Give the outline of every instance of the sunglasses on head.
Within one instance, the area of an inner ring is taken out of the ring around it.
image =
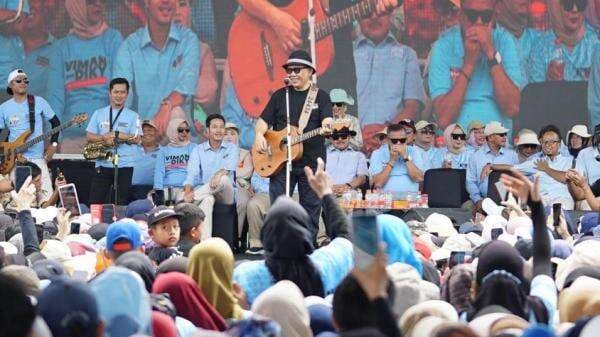
[[[342,102],[336,102],[332,104],[335,106],[338,107],[344,107],[346,104]]]
[[[466,135],[464,134],[451,134],[452,139],[455,140],[466,140]]]
[[[184,133],[182,132],[188,133],[190,132],[190,128],[188,128],[178,127],[177,130],[179,133]]]
[[[405,144],[406,142],[406,138],[390,138],[391,143],[394,144],[398,144],[399,141],[401,144]]]
[[[466,9],[466,8],[462,10],[465,15],[468,19],[473,24],[477,22],[478,18],[480,18],[482,23],[484,24],[488,24],[492,19],[493,15],[493,10],[485,10],[479,11],[471,9]]]
[[[585,9],[587,5],[587,0],[561,0],[561,3],[564,10],[568,12],[575,11],[575,5],[577,9],[576,11],[579,12],[583,12]]]
[[[337,140],[341,139],[344,140],[348,139],[348,134],[335,134],[331,136],[333,140]]]
[[[18,84],[22,83],[29,84],[29,80],[26,78],[22,79],[17,79],[13,81]]]
[[[287,68],[285,69],[287,74],[293,74],[291,73],[298,74],[303,70],[307,67],[296,67],[294,68]]]

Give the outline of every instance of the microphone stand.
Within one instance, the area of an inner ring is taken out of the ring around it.
[[[292,165],[291,138],[290,110],[289,89],[289,82],[285,80],[286,88],[286,109],[287,133],[286,138],[287,152],[286,175],[286,194],[288,197],[291,196],[290,191],[290,185]]]
[[[113,158],[113,164],[114,170],[113,179],[114,177],[113,184],[113,188],[114,196],[113,200],[115,205],[119,205],[118,194],[118,175],[119,169],[118,165],[119,159],[118,150],[119,138],[119,131],[115,131],[114,151]]]

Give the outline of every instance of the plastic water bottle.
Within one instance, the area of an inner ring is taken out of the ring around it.
[[[564,80],[564,57],[562,48],[560,43],[555,43],[555,47],[553,53],[551,62],[560,70],[560,80]]]

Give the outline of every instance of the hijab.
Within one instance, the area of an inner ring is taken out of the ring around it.
[[[422,276],[423,270],[423,266],[415,251],[411,233],[410,230],[404,221],[398,217],[387,214],[382,214],[377,216],[377,222],[379,229],[381,240],[386,243],[386,253],[388,257],[388,265],[397,262],[405,263],[414,267]]]
[[[157,311],[152,311],[152,324],[153,336],[160,337],[176,337],[178,336],[176,327],[174,322],[172,318],[165,314]]]
[[[586,21],[597,31],[600,29],[600,0],[588,0],[588,2],[585,10],[584,13]]]
[[[451,269],[445,277],[445,281],[442,286],[441,293],[442,300],[443,300],[449,303],[459,312],[464,312],[471,309],[471,304],[470,289],[474,274],[471,265],[467,264],[459,264]]]
[[[304,305],[304,297],[298,286],[289,280],[284,280],[277,283],[260,294],[252,305],[252,312],[272,319],[278,323],[282,329],[282,335],[286,337],[312,337],[313,335],[310,326],[310,320],[308,311]]]
[[[94,26],[92,26],[88,19],[86,0],[65,0],[65,6],[71,20],[72,26],[70,33],[75,35],[83,39],[91,39],[103,34],[108,28],[106,21],[103,21]]]
[[[163,293],[167,293],[175,306],[178,316],[182,317],[189,320],[197,327],[204,329],[221,331],[225,330],[225,321],[200,291],[192,278],[185,274],[174,272],[158,275],[151,291],[156,294]]]
[[[158,274],[164,273],[175,272],[186,274],[187,270],[188,258],[183,256],[176,256],[164,261],[158,266],[157,271]]]
[[[149,333],[151,321],[151,309],[149,296],[145,288],[144,283],[140,276],[132,271],[122,267],[116,266],[111,266],[90,282],[90,286],[97,299],[101,318],[105,323],[107,336],[116,337],[129,336],[136,333]]]
[[[242,317],[242,309],[238,303],[233,291],[233,286],[232,282],[234,257],[230,247],[223,239],[214,237],[203,241],[192,248],[188,258],[187,274],[192,277],[202,292],[223,318],[227,319],[231,318],[238,319]]]
[[[287,197],[279,197],[266,215],[261,233],[261,239],[265,253],[265,263],[271,274],[276,281],[289,280],[296,284],[305,296],[314,295],[324,297],[324,289],[320,274],[308,256],[313,252],[312,236],[307,228],[311,220],[305,209],[298,203]]]
[[[585,20],[579,28],[577,32],[572,33],[565,30],[564,24],[565,20],[564,13],[560,0],[548,0],[547,2],[550,19],[551,26],[558,40],[567,46],[573,47],[584,37],[585,31]]]
[[[496,6],[496,20],[507,30],[515,37],[520,37],[524,30],[527,26],[529,17],[526,15],[522,16],[517,14],[517,6],[515,1],[509,0],[502,0],[497,2]]]
[[[152,285],[155,279],[156,275],[155,269],[150,259],[144,254],[140,252],[136,251],[131,251],[122,255],[115,261],[115,265],[124,267],[135,272],[141,277],[144,282],[145,287],[148,292],[152,292]]]
[[[464,148],[458,151],[452,149],[451,147],[452,137],[452,133],[456,127],[460,128],[460,130],[464,133],[465,133],[461,126],[460,125],[453,123],[455,124],[451,124],[445,128],[443,135],[444,139],[445,139],[446,145],[448,152],[455,154],[457,154],[461,153],[464,149]]]
[[[178,134],[179,134],[177,130],[180,124],[181,124],[187,121],[186,120],[181,118],[175,118],[170,120],[168,124],[166,133],[169,141],[169,145],[176,147],[183,147],[189,144],[191,142],[188,140],[182,143],[179,139]]]

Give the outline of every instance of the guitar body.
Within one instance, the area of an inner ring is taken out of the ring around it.
[[[275,31],[267,24],[251,16],[246,12],[242,10],[235,18],[230,29],[228,47],[228,61],[233,85],[239,101],[242,107],[250,117],[255,118],[259,117],[273,92],[283,86],[283,80],[287,75],[282,67],[289,55],[284,52]],[[321,75],[331,66],[334,56],[334,50],[333,37],[330,35],[317,41],[315,47],[317,75]],[[294,0],[290,5],[280,8],[298,20],[301,24],[307,20],[308,0]],[[319,0],[314,0],[315,22],[318,23],[327,18]],[[310,52],[309,44],[307,43],[304,49]]]
[[[270,153],[259,153],[253,146],[252,151],[252,158],[255,172],[262,177],[271,177],[277,173],[286,165],[287,159],[287,146],[285,142],[288,130],[284,129],[280,131],[274,131],[270,130],[265,133],[265,138],[270,147]],[[302,158],[303,148],[302,142],[292,145],[291,150],[292,161]],[[299,133],[298,127],[291,126],[291,132],[292,136],[297,136]]]
[[[15,141],[11,142],[0,142],[0,155],[2,158],[0,165],[0,174],[7,174],[11,172],[15,165],[17,161],[18,154],[14,151],[17,147],[22,146],[30,135],[32,131],[28,130],[21,134]]]

